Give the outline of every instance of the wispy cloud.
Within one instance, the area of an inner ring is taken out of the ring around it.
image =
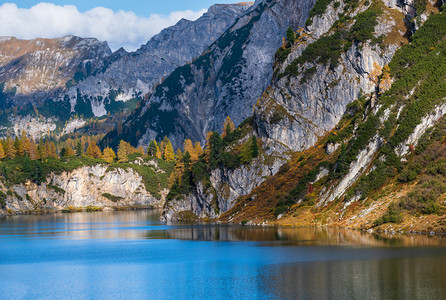
[[[167,27],[173,25],[182,18],[194,20],[201,16],[205,10],[195,12],[190,10],[174,12],[168,15],[161,15],[153,14],[148,17],[141,17],[132,12],[122,10],[115,12],[108,8],[98,7],[85,12],[80,12],[76,6],[71,5],[61,6],[49,3],[40,3],[28,9],[19,8],[15,3],[6,3],[0,6],[0,36],[13,36],[24,39],[30,39],[39,37],[46,38],[53,38],[68,35],[75,35],[83,37],[94,37],[102,41],[107,41],[112,49],[115,50],[122,46],[127,50],[134,50],[148,41],[151,37]]]

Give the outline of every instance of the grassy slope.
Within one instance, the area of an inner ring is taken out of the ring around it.
[[[269,179],[248,196],[240,198],[236,206],[221,217],[222,221],[240,222],[250,220],[256,223],[268,222],[285,225],[328,225],[361,228],[371,228],[378,225],[380,229],[391,228],[422,231],[430,230],[441,231],[446,230],[444,198],[446,190],[442,186],[446,182],[442,173],[446,173],[442,156],[432,158],[432,152],[442,153],[446,136],[446,131],[441,126],[422,137],[423,141],[408,158],[408,162],[402,162],[392,153],[396,146],[406,139],[420,121],[436,104],[443,103],[446,97],[445,80],[446,73],[445,32],[445,16],[443,12],[430,18],[426,23],[413,37],[410,44],[402,48],[395,56],[391,64],[392,74],[396,81],[392,88],[378,99],[383,108],[374,116],[365,101],[356,101],[352,108],[357,114],[347,114],[335,130],[313,147],[295,157],[274,176]],[[372,166],[376,171],[362,177],[343,197],[322,208],[315,207],[319,193],[325,187],[329,187],[337,182],[345,173],[341,166],[354,161],[357,154],[369,141],[371,137],[379,132],[386,141]],[[317,182],[310,188],[307,179],[312,170],[323,161],[329,162],[331,175]],[[330,155],[325,154],[324,146],[327,141],[338,141],[349,139],[341,149]],[[429,162],[417,167],[417,173],[408,180],[404,180],[403,175],[414,168],[413,163],[424,160]],[[391,108],[391,118],[383,124],[376,118],[382,115],[385,108]],[[360,195],[360,200],[344,208],[346,201],[354,195]],[[351,137],[352,125],[356,122],[359,127],[358,131]],[[400,119],[396,118],[397,110],[404,105]],[[406,97],[415,86],[417,87],[411,97]],[[277,221],[277,215],[286,212],[284,217]],[[366,111],[367,120],[361,120]]]

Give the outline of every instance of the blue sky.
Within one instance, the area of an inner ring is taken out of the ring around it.
[[[80,11],[84,12],[98,6],[106,7],[115,11],[119,10],[132,11],[141,16],[148,16],[153,13],[158,14],[168,14],[173,11],[178,11],[191,10],[196,11],[207,8],[216,3],[223,4],[236,3],[241,1],[236,1],[221,0],[217,1],[211,0],[194,0],[190,1],[180,0],[129,0],[125,1],[121,0],[100,0],[90,1],[86,0],[68,1],[61,0],[59,1],[54,1],[48,0],[44,1],[60,5],[76,5]],[[27,0],[22,0],[20,1],[9,1],[15,3],[22,8],[29,8],[36,4],[37,4],[43,1]]]
[[[213,0],[195,0],[191,1],[177,0],[137,0],[133,1],[111,0],[90,1],[86,0],[69,1],[61,0],[49,0],[45,2],[29,0],[6,2],[0,4],[0,36],[12,36],[22,39],[47,38],[54,38],[69,35],[96,38],[101,41],[107,41],[113,51],[123,46],[127,51],[134,51],[163,29],[173,25],[182,18],[193,20],[198,18],[212,5],[216,3],[237,3],[238,1],[221,0],[217,2]]]

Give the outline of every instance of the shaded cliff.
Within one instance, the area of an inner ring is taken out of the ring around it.
[[[153,139],[160,139],[167,135],[176,147],[180,146],[185,137],[203,142],[206,132],[220,129],[227,114],[238,124],[251,115],[252,107],[265,88],[270,84],[275,52],[280,45],[283,34],[288,26],[296,27],[304,24],[314,1],[261,1],[251,10],[240,18],[198,58],[191,63],[178,68],[159,85],[152,94],[125,122],[122,133],[113,132],[106,137],[113,145],[123,138],[131,139],[132,144],[146,145]],[[138,132],[139,135],[129,137],[129,132]]]

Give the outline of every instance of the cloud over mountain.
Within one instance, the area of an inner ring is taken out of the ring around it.
[[[24,39],[30,39],[39,37],[46,38],[51,38],[69,35],[75,35],[83,37],[94,37],[100,40],[107,41],[114,51],[121,46],[129,50],[134,50],[148,41],[148,39],[159,32],[164,28],[173,25],[182,18],[194,20],[201,16],[205,10],[195,12],[190,10],[174,12],[167,15],[152,14],[148,17],[140,17],[133,12],[120,10],[116,12],[110,9],[102,7],[97,7],[81,13],[76,6],[70,5],[61,6],[49,3],[40,3],[28,9],[20,8],[14,3],[6,3],[0,6],[0,36],[13,36]]]

